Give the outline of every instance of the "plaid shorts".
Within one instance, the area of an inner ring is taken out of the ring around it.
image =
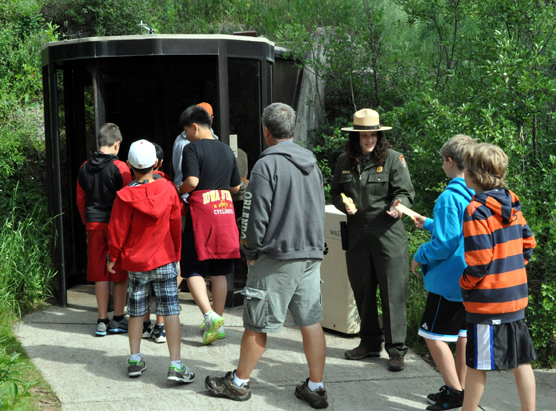
[[[144,272],[129,272],[129,300],[128,309],[130,317],[137,317],[144,316],[150,309],[149,287],[152,284],[156,298],[156,314],[162,316],[179,315],[179,297],[176,277],[178,273],[176,261],[174,262],[157,268],[153,270]]]

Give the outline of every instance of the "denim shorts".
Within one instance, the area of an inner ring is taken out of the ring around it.
[[[244,328],[251,331],[270,333],[275,333],[281,331],[288,309],[292,314],[295,324],[301,327],[314,325],[322,321],[322,309],[320,267],[321,260],[313,259],[276,260],[261,254],[255,262],[249,269],[246,286],[243,292],[245,299],[243,312]]]
[[[137,317],[144,316],[150,309],[149,287],[152,284],[156,298],[156,314],[162,316],[179,315],[179,299],[177,283],[177,263],[175,262],[157,268],[153,270],[144,272],[129,272],[129,300],[128,309],[130,317]]]

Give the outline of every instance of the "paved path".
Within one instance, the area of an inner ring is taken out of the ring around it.
[[[202,346],[199,334],[200,312],[191,300],[189,293],[181,293],[182,359],[197,375],[197,381],[189,385],[179,385],[166,381],[169,358],[166,344],[157,344],[150,340],[143,340],[141,350],[147,360],[147,370],[139,379],[127,378],[126,361],[129,351],[127,335],[111,335],[101,338],[93,336],[97,317],[93,285],[82,285],[68,291],[68,308],[54,307],[25,316],[17,326],[16,333],[29,356],[59,397],[63,410],[157,410],[174,409],[197,410],[310,410],[310,406],[294,397],[295,386],[307,378],[308,372],[302,348],[300,331],[290,325],[279,334],[269,335],[267,350],[251,378],[253,394],[249,401],[241,403],[210,396],[203,385],[207,375],[222,375],[236,366],[239,355],[239,346],[242,334],[241,308],[230,309],[225,312],[227,338],[208,346]],[[406,357],[407,369],[397,374],[386,371],[387,357],[384,351],[381,358],[350,361],[344,359],[343,352],[357,343],[356,339],[327,332],[327,359],[325,379],[331,410],[426,410],[426,394],[436,391],[442,384],[442,379],[429,365],[410,351]],[[519,409],[519,399],[511,372],[488,373],[486,391],[481,404],[483,410],[511,411]],[[537,371],[537,410],[556,410],[556,371]]]

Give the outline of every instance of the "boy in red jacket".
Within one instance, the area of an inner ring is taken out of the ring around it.
[[[136,180],[118,192],[114,205],[109,225],[109,243],[107,269],[111,272],[116,261],[129,273],[129,337],[131,353],[127,363],[129,377],[139,377],[146,368],[144,356],[140,352],[140,347],[143,328],[143,317],[150,307],[149,288],[152,283],[157,300],[156,314],[164,317],[167,339],[171,362],[168,373],[167,380],[191,384],[195,379],[195,374],[180,362],[181,332],[179,318],[179,303],[177,283],[177,262],[180,258],[181,242],[181,216],[179,199],[173,184],[164,178],[154,179],[153,170],[157,162],[155,147],[147,140],[140,140],[131,144],[127,163],[134,171]]]
[[[143,331],[142,338],[145,339],[152,338],[157,343],[162,343],[166,342],[166,333],[164,327],[164,317],[159,315],[156,316],[156,321],[154,327],[150,320],[150,309],[145,315],[143,323]],[[153,167],[153,179],[164,178],[172,182],[172,180],[168,175],[161,171],[164,155],[163,149],[156,143],[152,142],[153,146],[155,147],[157,160],[156,167]],[[179,264],[178,267],[178,271],[177,284],[179,288],[182,279],[179,273]],[[150,296],[151,301],[155,298],[153,295],[151,286],[150,292],[151,298]]]

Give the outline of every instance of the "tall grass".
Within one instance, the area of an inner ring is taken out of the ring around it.
[[[50,248],[53,239],[50,233],[50,221],[45,216],[45,211],[40,205],[36,205],[30,210],[24,210],[18,204],[18,196],[21,195],[15,187],[11,201],[11,210],[5,213],[0,229],[0,290],[3,300],[4,309],[8,309],[19,317],[23,311],[30,309],[45,301],[51,297],[51,286],[55,272],[51,267]]]
[[[26,369],[31,368],[28,360],[19,352],[21,348],[12,331],[13,322],[25,311],[36,307],[51,297],[51,285],[55,272],[51,267],[50,246],[53,239],[49,232],[50,221],[41,202],[37,203],[29,210],[27,198],[19,193],[17,184],[15,189],[8,195],[1,196],[5,207],[0,222],[0,293],[1,297],[0,302],[0,343],[0,409],[13,409],[20,404],[22,399],[30,396],[29,388],[36,384],[36,378],[29,382]]]

